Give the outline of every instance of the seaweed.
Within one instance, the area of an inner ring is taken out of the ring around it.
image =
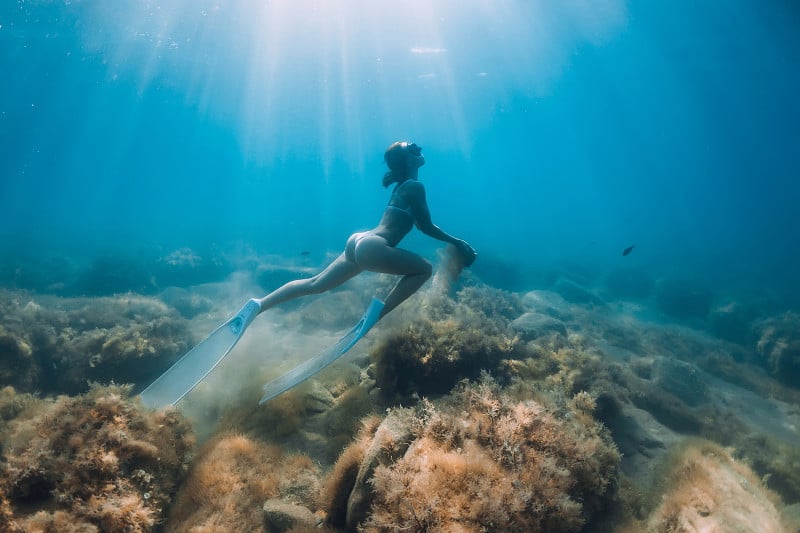
[[[129,399],[130,387],[92,385],[89,391],[82,396],[33,401],[26,399],[28,407],[11,420],[2,435],[4,460],[0,465],[0,507],[7,504],[4,519],[9,529],[60,531],[150,531],[163,519],[165,510],[176,490],[193,443],[188,424],[176,411],[158,412],[145,411]]]
[[[393,409],[376,431],[372,424],[344,454],[328,479],[328,493],[337,495],[327,500],[329,518],[341,527],[343,514],[346,528],[364,531],[429,530],[449,530],[456,527],[465,531],[577,531],[614,497],[620,457],[607,432],[591,418],[592,399],[584,394],[560,403],[555,397],[519,401],[501,392],[498,385],[485,373],[479,384],[462,383],[453,394],[435,402],[423,401],[417,407]],[[346,511],[341,506],[352,483]],[[361,463],[354,483],[353,473],[360,458]],[[354,506],[360,495],[368,501]]]
[[[265,443],[242,434],[223,433],[216,436],[204,445],[193,462],[183,487],[172,509],[165,530],[170,532],[207,531],[258,531],[263,529],[262,505],[267,499],[281,497],[300,505],[313,508],[316,504],[316,495],[319,489],[317,469],[310,458],[302,455],[287,455],[278,446]]]
[[[758,326],[760,337],[757,344],[757,352],[761,357],[761,363],[770,373],[773,377],[785,384],[800,389],[800,314],[788,312],[781,315],[764,320]]]
[[[384,339],[370,353],[375,366],[375,380],[386,403],[406,401],[415,396],[441,395],[448,393],[459,380],[464,378],[477,379],[483,370],[498,374],[506,367],[502,364],[506,359],[516,357],[515,352],[522,351],[517,339],[492,329],[483,327],[479,324],[467,324],[452,319],[432,322],[422,320],[413,323]]]
[[[659,504],[648,518],[639,524],[639,530],[651,532],[700,530],[717,531],[789,531],[779,512],[782,507],[781,499],[765,487],[746,464],[736,461],[728,450],[708,441],[695,439],[686,441],[675,448],[660,468],[664,473],[651,498]]]
[[[106,298],[82,299],[35,297],[27,293],[0,291],[0,316],[4,325],[0,327],[0,385],[11,385],[22,392],[33,392],[79,394],[87,391],[87,381],[110,382],[144,382],[159,374],[189,348],[192,340],[186,321],[172,308],[157,299],[129,294]]]

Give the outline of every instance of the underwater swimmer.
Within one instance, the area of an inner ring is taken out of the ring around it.
[[[415,225],[426,235],[455,246],[465,266],[472,264],[477,255],[474,249],[465,241],[447,234],[432,222],[426,199],[425,186],[418,181],[419,168],[426,164],[420,146],[406,142],[394,142],[385,152],[384,159],[389,169],[383,178],[384,188],[396,183],[387,206],[378,225],[373,229],[351,235],[347,241],[343,252],[328,267],[313,277],[289,282],[267,295],[257,300],[260,305],[259,313],[287,301],[311,294],[323,293],[340,285],[365,270],[369,271],[403,276],[387,296],[378,318],[382,318],[417,291],[432,274],[432,265],[418,254],[396,247]]]
[[[461,260],[461,266],[469,266],[478,255],[465,241],[452,237],[432,223],[426,200],[424,187],[418,180],[418,170],[425,162],[419,146],[405,142],[391,144],[385,154],[385,160],[390,170],[384,175],[383,186],[396,185],[379,224],[371,230],[351,235],[343,252],[324,270],[311,278],[292,281],[260,299],[250,298],[238,313],[221,325],[140,393],[143,404],[153,408],[160,408],[177,403],[199,384],[232,350],[256,315],[283,302],[314,293],[321,293],[336,287],[365,270],[403,276],[383,302],[374,297],[360,321],[335,344],[316,357],[309,359],[265,385],[260,403],[264,403],[311,377],[351,349],[370,329],[376,322],[419,289],[432,273],[432,266],[421,256],[396,247],[415,225],[426,234],[454,245]]]

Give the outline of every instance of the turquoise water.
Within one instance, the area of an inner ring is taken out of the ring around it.
[[[380,184],[383,149],[395,139],[411,139],[423,146],[428,162],[422,172],[435,223],[471,242],[482,255],[475,270],[490,280],[522,286],[554,265],[568,264],[595,273],[628,266],[654,278],[663,275],[690,277],[724,294],[743,289],[772,291],[792,306],[799,302],[800,192],[799,176],[800,12],[794,2],[645,2],[533,1],[286,2],[16,1],[0,5],[0,177],[0,224],[4,273],[24,259],[189,248],[200,250],[238,246],[292,256],[305,252],[322,264],[325,253],[340,249],[349,232],[374,225],[388,196]],[[429,255],[435,243],[413,236],[407,245]],[[620,251],[634,243],[634,251],[624,258]]]
[[[315,465],[331,466],[367,415],[441,394],[461,377],[476,379],[485,366],[501,380],[512,375],[511,392],[541,391],[582,400],[622,453],[621,471],[631,488],[620,492],[620,517],[610,505],[584,529],[603,532],[631,517],[645,524],[676,445],[698,436],[731,448],[765,485],[780,495],[795,523],[800,521],[800,480],[797,476],[800,369],[800,12],[797,1],[453,0],[431,1],[325,0],[5,0],[0,7],[0,480],[0,529],[16,519],[23,529],[38,520],[98,521],[70,496],[54,498],[64,465],[81,470],[74,453],[108,464],[106,432],[82,423],[86,441],[71,426],[76,419],[24,409],[37,393],[49,407],[83,401],[90,417],[92,401],[133,412],[137,401],[115,386],[83,395],[90,383],[129,383],[137,394],[248,300],[295,278],[316,273],[341,251],[350,233],[375,226],[390,195],[381,185],[385,147],[399,139],[421,144],[428,163],[420,171],[435,224],[474,245],[479,259],[456,282],[438,243],[414,230],[401,244],[435,263],[435,278],[378,324],[345,358],[290,395],[256,409],[262,386],[322,352],[358,321],[372,296],[385,297],[395,280],[363,274],[331,293],[283,305],[260,316],[226,360],[178,406],[199,439],[156,482],[165,492],[140,495],[167,531],[185,524],[166,515],[162,502],[185,491],[179,463],[204,456],[203,443],[234,429],[232,451],[260,441],[300,451]],[[117,495],[122,505],[86,498],[108,509],[128,508],[151,481],[125,464],[117,479],[148,484]],[[747,489],[742,501],[723,495],[744,530],[740,509],[752,509]],[[319,511],[314,479],[303,478],[309,512]],[[96,490],[105,495],[112,484],[104,473]],[[78,493],[86,496],[88,474],[81,473]],[[68,454],[60,434],[70,433]]]

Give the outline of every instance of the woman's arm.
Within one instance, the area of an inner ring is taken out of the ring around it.
[[[413,182],[405,186],[404,195],[411,207],[412,212],[414,216],[416,226],[425,234],[441,241],[453,244],[464,256],[466,264],[471,264],[474,260],[477,254],[471,246],[465,241],[450,235],[433,223],[427,203],[425,189],[423,184],[418,182]]]

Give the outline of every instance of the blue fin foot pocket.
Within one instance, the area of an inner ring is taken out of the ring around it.
[[[364,315],[355,326],[336,343],[321,354],[300,364],[283,375],[263,386],[263,395],[258,404],[262,404],[299,384],[313,376],[349,351],[379,320],[385,303],[375,297]]]

